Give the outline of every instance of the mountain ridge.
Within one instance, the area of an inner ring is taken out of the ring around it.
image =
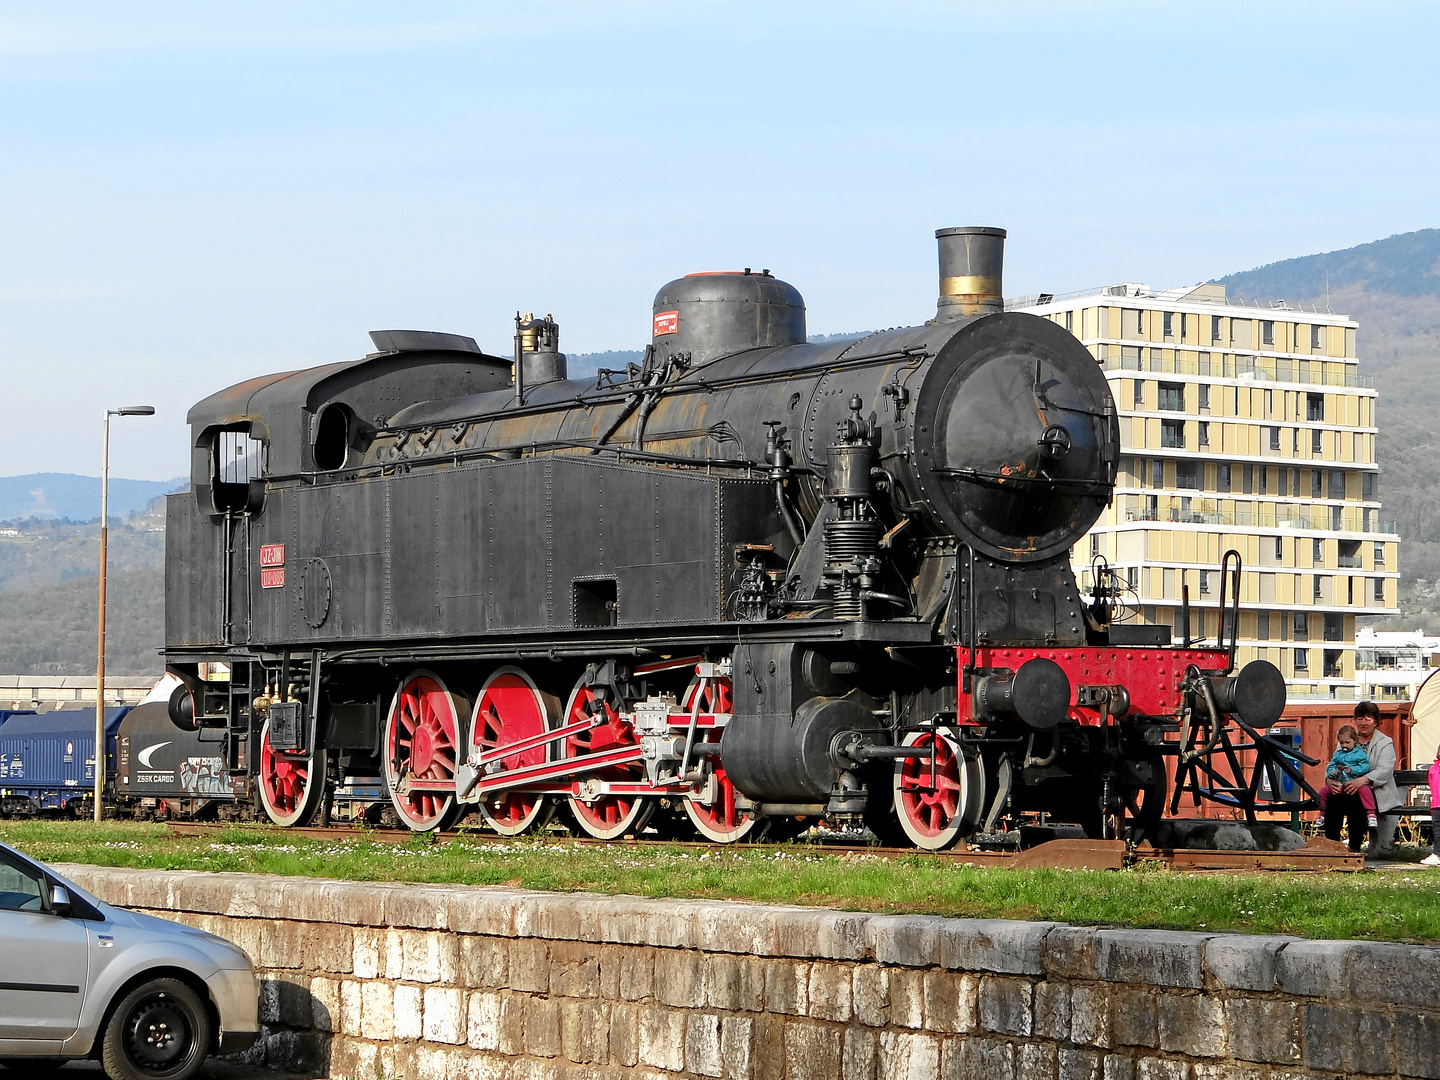
[[[52,520],[68,520],[77,522],[98,521],[101,495],[101,478],[81,474],[44,472],[0,477],[0,521],[15,522],[31,519]],[[109,511],[112,522],[142,511],[156,498],[188,486],[188,478],[179,477],[166,481],[135,480],[111,476],[109,483]]]
[[[1336,251],[1289,258],[1214,279],[1237,296],[1249,299],[1316,300],[1330,294],[1333,308],[1334,290],[1361,283],[1367,291],[1403,297],[1440,296],[1440,227],[1399,234]]]

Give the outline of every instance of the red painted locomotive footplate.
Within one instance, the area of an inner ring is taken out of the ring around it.
[[[1047,658],[1060,665],[1071,683],[1070,718],[1084,725],[1099,725],[1105,716],[1098,708],[1076,703],[1076,690],[1081,686],[1124,686],[1130,697],[1130,712],[1153,716],[1173,714],[1181,705],[1180,685],[1191,664],[1203,670],[1222,670],[1227,664],[1226,650],[1156,646],[1117,646],[1064,648],[982,646],[976,649],[976,667],[983,669],[1007,669],[1013,673],[1032,658]],[[960,723],[973,723],[970,698],[963,691],[958,695],[957,718]],[[962,682],[969,649],[957,647],[957,678]]]

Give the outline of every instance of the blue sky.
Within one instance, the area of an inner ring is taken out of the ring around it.
[[[845,3],[139,3],[0,3],[0,475],[42,471],[98,472],[100,410],[135,400],[156,404],[157,418],[119,421],[111,438],[114,474],[160,480],[187,470],[185,411],[194,400],[243,377],[363,354],[370,328],[425,328],[467,333],[493,352],[506,350],[515,309],[554,312],[567,352],[642,346],[653,292],[669,278],[697,269],[767,266],[802,290],[814,334],[917,322],[934,311],[934,228],[967,223],[1009,228],[1006,292],[1062,291],[1124,278],[1166,287],[1439,224],[1440,102],[1433,49],[1440,16],[1433,4]]]

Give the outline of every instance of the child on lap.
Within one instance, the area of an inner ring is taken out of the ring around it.
[[[1371,764],[1365,750],[1357,744],[1357,733],[1354,727],[1348,724],[1340,727],[1337,732],[1338,747],[1327,766],[1326,777],[1343,783],[1370,772]],[[1370,784],[1360,786],[1357,794],[1366,811],[1368,827],[1375,828],[1378,824],[1375,796]],[[1321,786],[1318,797],[1321,813],[1316,826],[1323,826],[1326,810],[1326,805],[1330,792],[1327,786]]]

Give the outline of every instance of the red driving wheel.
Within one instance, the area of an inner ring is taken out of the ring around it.
[[[706,762],[709,774],[699,794],[685,796],[684,807],[694,827],[706,838],[718,843],[731,843],[741,840],[753,830],[756,820],[753,813],[736,809],[736,792],[717,756],[703,756],[693,760]],[[681,706],[687,713],[694,709],[699,713],[728,714],[733,713],[733,691],[731,679],[726,677],[693,680],[684,693]],[[697,735],[697,741],[718,742],[722,732],[708,728],[703,735]]]
[[[412,830],[427,831],[448,825],[454,806],[454,787],[460,718],[470,710],[464,699],[450,693],[441,679],[429,671],[418,671],[411,674],[398,688],[387,716],[383,741],[385,749],[384,776],[391,801],[400,820]],[[428,786],[417,790],[412,786],[418,781]]]
[[[641,782],[644,778],[643,765],[635,762],[577,774],[580,793],[568,796],[568,807],[579,827],[590,836],[600,839],[613,839],[643,827],[653,809],[653,801],[645,797],[611,794],[589,795],[586,787],[601,782]],[[565,756],[571,758],[637,745],[638,741],[632,725],[620,717],[612,690],[601,700],[600,688],[586,685],[582,680],[572,692],[566,706],[563,723],[568,725],[603,713],[603,723],[566,739]]]
[[[471,726],[472,754],[477,757],[498,747],[538,735],[552,727],[552,720],[558,709],[558,700],[551,695],[542,693],[526,673],[518,667],[506,666],[495,671],[486,682],[477,698]],[[553,809],[553,803],[548,797],[523,791],[502,789],[480,803],[480,811],[484,820],[501,835],[514,836],[544,824]],[[545,744],[499,759],[499,769],[508,770],[540,764],[550,759],[552,744]]]

